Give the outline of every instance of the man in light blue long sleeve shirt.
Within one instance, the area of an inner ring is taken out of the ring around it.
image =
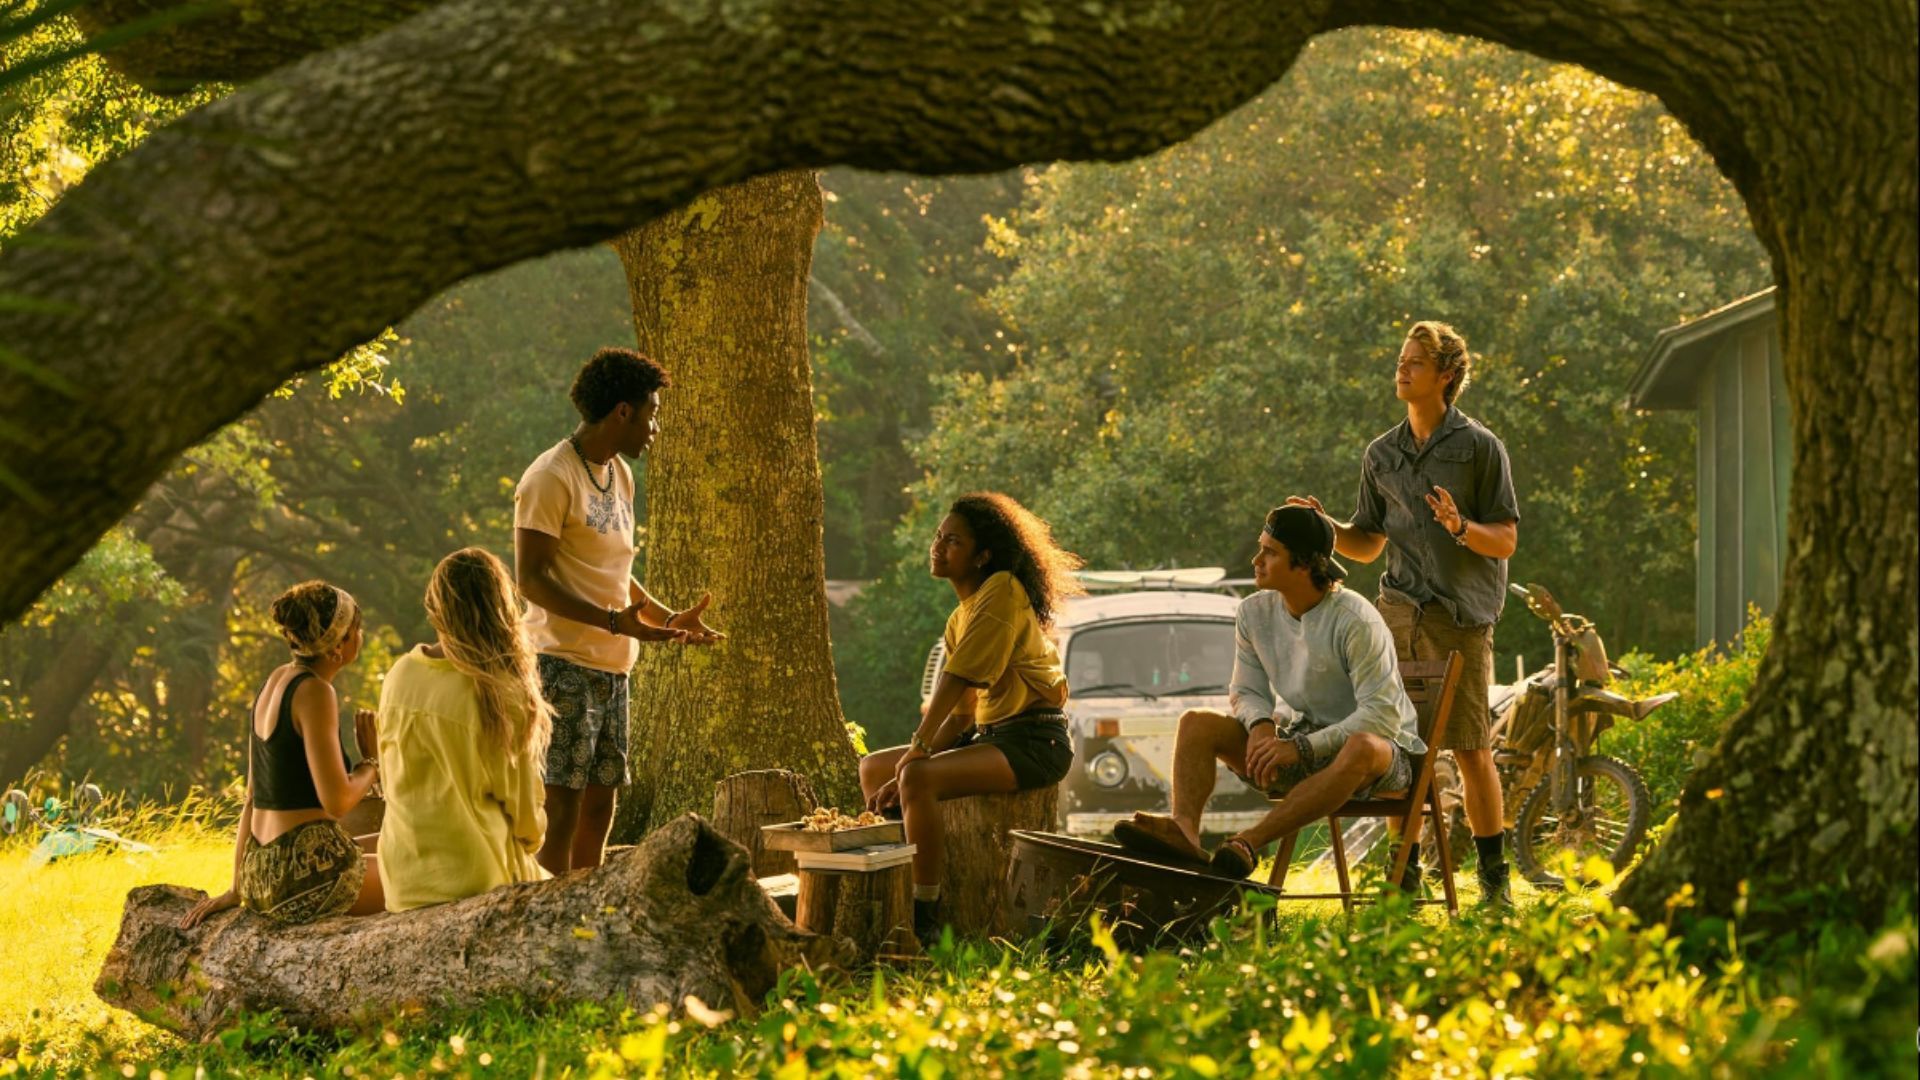
[[[1230,694],[1232,714],[1195,709],[1181,716],[1173,764],[1172,816],[1140,814],[1116,826],[1115,835],[1125,847],[1147,854],[1193,863],[1208,859],[1199,844],[1199,823],[1214,783],[1216,759],[1258,788],[1283,797],[1264,820],[1223,844],[1210,860],[1215,871],[1243,877],[1252,871],[1259,848],[1324,816],[1350,799],[1401,795],[1412,783],[1412,757],[1425,752],[1414,710],[1401,682],[1392,634],[1375,607],[1338,586],[1346,571],[1332,559],[1333,525],[1321,512],[1291,505],[1269,513],[1253,565],[1257,593],[1242,602],[1236,620],[1237,653]]]

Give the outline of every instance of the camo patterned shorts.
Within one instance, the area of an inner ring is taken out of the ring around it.
[[[628,676],[595,670],[544,654],[537,658],[543,694],[555,711],[543,777],[546,784],[578,791],[590,784],[613,788],[628,783]]]

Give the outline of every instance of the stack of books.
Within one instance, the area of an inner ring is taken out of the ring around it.
[[[870,872],[910,862],[916,848],[912,843],[893,843],[836,851],[795,851],[796,865],[803,870],[811,869],[863,872]]]

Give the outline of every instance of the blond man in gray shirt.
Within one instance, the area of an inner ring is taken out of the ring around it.
[[[1352,798],[1401,796],[1412,783],[1412,757],[1425,752],[1414,710],[1400,679],[1392,634],[1373,605],[1339,587],[1346,571],[1332,558],[1334,535],[1331,519],[1309,508],[1289,505],[1268,513],[1253,563],[1254,581],[1261,591],[1241,602],[1236,619],[1236,657],[1230,692],[1231,714],[1193,709],[1180,717],[1173,764],[1172,815],[1140,814],[1115,826],[1115,838],[1131,851],[1178,863],[1209,863],[1215,872],[1242,878],[1253,871],[1261,847],[1325,816]],[[1280,801],[1262,821],[1223,843],[1210,859],[1200,846],[1199,822],[1214,786],[1216,760]]]

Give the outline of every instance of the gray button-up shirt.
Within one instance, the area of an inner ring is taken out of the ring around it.
[[[1437,521],[1423,498],[1437,485],[1447,490],[1465,519],[1486,525],[1519,520],[1519,514],[1506,447],[1489,429],[1450,406],[1441,424],[1424,447],[1416,448],[1409,423],[1405,420],[1373,441],[1365,452],[1353,528],[1386,536],[1388,566],[1381,580],[1382,595],[1418,605],[1437,600],[1462,628],[1494,624],[1503,609],[1507,584],[1507,560],[1486,557],[1456,543]]]

